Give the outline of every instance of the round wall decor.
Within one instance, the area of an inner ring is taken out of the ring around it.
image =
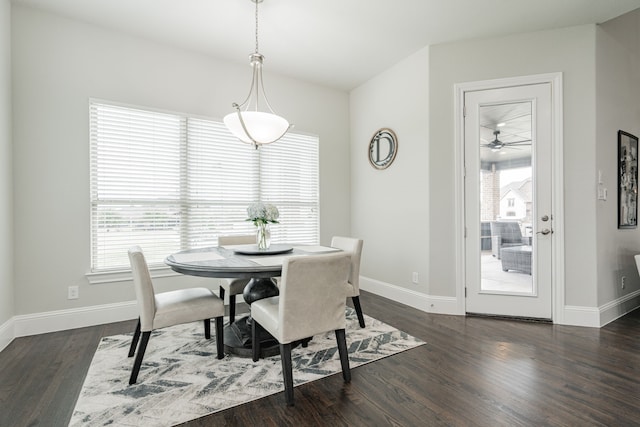
[[[368,157],[371,164],[375,169],[385,169],[389,167],[394,160],[396,156],[398,148],[398,142],[395,134],[390,128],[382,128],[376,132],[371,139],[368,150]]]

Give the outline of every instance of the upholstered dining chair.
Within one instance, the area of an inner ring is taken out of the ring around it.
[[[229,294],[229,322],[232,323],[235,321],[236,295],[242,294],[245,287],[248,283],[250,279],[230,278],[220,279],[219,290],[219,297],[224,300],[225,295]],[[247,244],[256,244],[256,234],[253,235],[238,235],[218,236],[218,246],[238,245]]]
[[[205,338],[210,339],[210,319],[215,318],[217,353],[217,358],[221,360],[224,356],[223,329],[224,303],[210,289],[202,288],[191,288],[159,293],[155,293],[149,270],[143,252],[139,246],[133,246],[128,252],[132,272],[135,291],[140,314],[129,351],[128,356],[132,358],[138,345],[136,357],[128,384],[135,384],[150,337],[153,330],[200,320],[204,321]],[[141,332],[143,336],[138,346]]]
[[[359,275],[363,242],[363,240],[354,238],[334,236],[331,243],[331,247],[337,248],[351,255],[351,266],[349,278],[349,286],[347,296],[352,298],[352,300],[358,319],[361,329],[365,327],[365,322],[359,298]]]
[[[285,390],[286,401],[289,406],[294,405],[292,364],[291,355],[292,343],[329,331],[335,331],[344,382],[349,382],[351,378],[345,334],[345,320],[346,295],[350,264],[349,255],[344,253],[307,256],[294,256],[284,260],[280,286],[280,295],[260,300],[251,303],[252,329],[252,360],[257,361],[260,355],[260,343],[259,338],[262,328],[270,333],[279,343]]]

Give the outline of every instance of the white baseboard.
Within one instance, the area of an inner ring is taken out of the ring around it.
[[[600,313],[598,307],[574,306],[565,306],[563,310],[563,317],[562,321],[558,322],[554,319],[554,323],[571,326],[596,327],[600,327]]]
[[[564,307],[563,319],[562,324],[566,325],[592,327],[600,328],[611,322],[640,307],[640,289],[610,302],[599,307],[567,306]]]
[[[10,319],[0,326],[0,351],[4,350],[7,346],[11,343],[15,336],[14,327],[14,318],[10,318]]]
[[[640,290],[635,291],[630,293],[611,302],[604,305],[599,308],[600,315],[599,322],[600,327],[604,326],[609,323],[640,307]]]
[[[431,296],[408,289],[384,282],[361,276],[360,279],[360,289],[365,290],[397,302],[407,305],[425,312],[443,314],[457,315],[464,314],[459,312],[457,298],[453,297]]]
[[[125,302],[92,306],[70,309],[15,316],[0,326],[0,351],[4,350],[15,338],[53,332],[136,319],[139,314],[136,301]]]
[[[27,336],[78,328],[134,319],[138,317],[138,310],[136,301],[131,301],[119,303],[109,304],[33,314],[14,316],[14,333],[15,337]]]
[[[465,315],[460,312],[457,298],[451,297],[432,296],[384,282],[361,276],[360,281],[360,288],[375,294],[429,313],[456,315]],[[563,320],[554,323],[572,326],[592,327],[599,328],[640,307],[640,289],[599,307],[567,306],[563,307]]]

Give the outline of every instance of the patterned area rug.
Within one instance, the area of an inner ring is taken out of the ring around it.
[[[110,336],[102,339],[94,356],[70,422],[71,426],[115,425],[120,426],[171,426],[279,392],[284,390],[280,359],[279,355],[254,362],[249,358],[227,355],[221,360],[216,359],[216,347],[213,326],[211,340],[204,340],[202,322],[197,322],[153,331],[136,385],[127,384],[134,359],[127,356],[132,334]],[[425,342],[365,315],[366,328],[360,329],[354,310],[348,307],[346,334],[351,369],[421,345]],[[335,340],[335,333],[314,337],[307,348],[298,347],[292,351],[294,386],[342,372]]]

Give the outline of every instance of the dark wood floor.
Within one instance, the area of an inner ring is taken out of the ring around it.
[[[481,318],[427,314],[371,294],[363,293],[361,300],[366,313],[426,341],[426,345],[352,370],[352,383],[344,385],[340,374],[295,388],[296,407],[286,407],[281,393],[189,422],[187,426],[298,426],[302,425],[341,426],[544,426],[623,426],[640,425],[640,309],[600,329],[572,327]],[[0,354],[0,426],[67,426],[92,356],[101,337],[134,330],[134,321],[112,324],[17,339]]]

